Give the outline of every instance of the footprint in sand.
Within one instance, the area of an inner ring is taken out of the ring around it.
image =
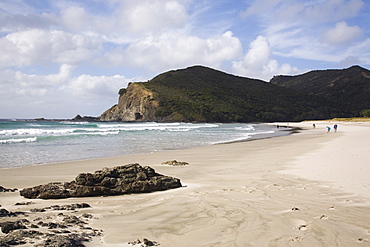
[[[299,229],[297,230],[304,231],[308,230],[308,226],[306,225],[301,225],[297,228]]]
[[[291,242],[292,241],[297,242],[295,241],[299,242],[303,240],[303,237],[296,237],[292,238]]]
[[[322,215],[318,218],[320,219],[327,220],[329,217],[326,215]]]
[[[360,238],[358,238],[357,242],[361,243],[368,242],[368,239]]]
[[[330,206],[332,207],[327,208],[327,210],[335,210],[335,206]]]

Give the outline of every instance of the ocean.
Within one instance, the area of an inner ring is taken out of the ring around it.
[[[81,122],[59,121],[41,121],[0,119],[0,168],[28,166],[98,158],[123,156],[127,155],[170,150],[186,149],[194,147],[261,138],[285,135],[289,134],[289,131],[283,131],[272,125],[240,123],[167,123],[145,122],[130,123],[120,122]]]

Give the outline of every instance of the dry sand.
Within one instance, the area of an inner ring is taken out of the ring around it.
[[[370,123],[340,123],[338,133],[326,133],[325,126],[334,123],[316,122],[316,128],[312,130],[312,123],[289,123],[307,129],[294,135],[251,141],[209,146],[177,151],[172,151],[123,157],[64,163],[42,166],[0,170],[0,185],[9,188],[24,188],[55,181],[71,181],[79,172],[93,172],[104,167],[110,167],[132,163],[151,166],[159,173],[180,178],[184,188],[152,193],[109,197],[77,198],[57,200],[28,200],[20,197],[18,192],[0,194],[0,204],[11,211],[23,211],[32,208],[57,204],[61,205],[82,202],[89,203],[93,208],[84,209],[82,213],[91,213],[95,217],[90,221],[92,228],[103,229],[103,237],[86,244],[89,246],[130,246],[127,242],[145,238],[158,242],[162,246],[338,246],[370,246],[370,184],[369,179]],[[190,166],[174,167],[161,165],[162,161],[175,160],[189,162]],[[15,202],[34,201],[34,205],[14,206]]]

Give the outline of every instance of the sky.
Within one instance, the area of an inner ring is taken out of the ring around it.
[[[370,69],[370,1],[364,0],[57,0],[0,0],[0,118],[72,118],[78,114],[85,116],[97,116],[118,102],[118,90],[127,86],[129,82],[146,81],[159,74],[170,70],[202,65],[236,75],[268,81],[275,75],[297,75],[311,70],[340,69],[356,65]]]

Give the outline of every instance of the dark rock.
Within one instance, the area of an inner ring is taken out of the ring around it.
[[[87,241],[89,240],[80,235],[74,234],[63,235],[57,234],[59,235],[51,235],[46,239],[42,245],[37,245],[39,246],[60,247],[81,247],[86,246],[81,242],[85,241]]]
[[[65,216],[63,220],[63,221],[68,224],[83,225],[87,223],[81,220],[76,216]]]
[[[190,164],[187,162],[181,162],[174,160],[170,161],[162,162],[162,165],[178,166],[185,166]]]
[[[2,186],[0,186],[0,192],[15,192],[19,189],[14,188],[12,189],[5,188]]]
[[[24,189],[19,193],[24,197],[32,199],[36,198],[47,199],[53,199],[73,197],[101,196],[118,195],[133,193],[144,193],[164,190],[181,187],[181,183],[179,179],[163,175],[156,173],[154,169],[149,167],[143,167],[138,164],[130,164],[128,165],[115,167],[110,169],[106,168],[97,171],[93,174],[89,173],[82,173],[77,176],[75,180],[68,183],[60,183],[56,182]]]
[[[159,246],[160,244],[158,242],[149,240],[145,238],[142,241],[139,239],[135,241],[130,242],[127,244],[134,245],[139,245],[143,247],[152,246]]]
[[[83,116],[82,118],[82,116],[78,114],[79,115],[77,115],[69,121],[81,121],[94,122],[99,121],[99,118],[98,117],[88,116]]]
[[[91,173],[82,173],[78,175],[75,179],[75,180],[78,185],[82,185],[91,186],[97,183],[96,182],[96,181],[94,177]]]
[[[43,212],[47,211],[43,208],[33,208],[35,209],[30,209],[30,212]]]
[[[7,217],[9,215],[9,211],[3,208],[1,208],[0,211],[0,217]]]
[[[66,198],[70,197],[70,194],[66,187],[65,188],[66,183],[63,183],[58,182],[54,183],[50,183],[45,185],[41,185],[34,187],[26,189],[21,190],[20,193],[23,196],[27,198],[34,199],[32,198],[53,199]]]
[[[21,231],[17,231],[11,232],[5,236],[4,237],[0,237],[0,246],[2,247],[16,245],[22,245],[27,243],[28,242],[24,239],[27,238],[37,239],[38,237],[43,235],[43,233],[33,230],[23,230]]]
[[[73,203],[75,204],[61,205],[63,206],[58,205],[54,205],[47,207],[42,208],[38,208],[30,209],[31,212],[44,212],[48,210],[74,210],[83,208],[87,208],[91,207],[89,204],[85,203]],[[63,215],[63,213],[60,213],[60,215]]]
[[[25,205],[29,205],[35,203],[30,201],[28,202],[23,202],[15,203],[16,206]]]
[[[88,213],[85,213],[81,216],[84,218],[88,218],[89,219],[93,218],[93,215]]]
[[[25,215],[25,213],[23,212],[10,212],[7,210],[3,208],[1,208],[0,211],[0,217],[15,217],[21,215]]]
[[[21,220],[16,220],[18,221],[11,222],[9,221],[1,223],[1,228],[2,232],[7,234],[8,233],[14,230],[21,229],[26,229],[26,227]]]
[[[50,222],[45,225],[42,225],[48,227],[48,229],[62,228],[63,229],[67,228],[67,226],[63,224],[59,223]]]

